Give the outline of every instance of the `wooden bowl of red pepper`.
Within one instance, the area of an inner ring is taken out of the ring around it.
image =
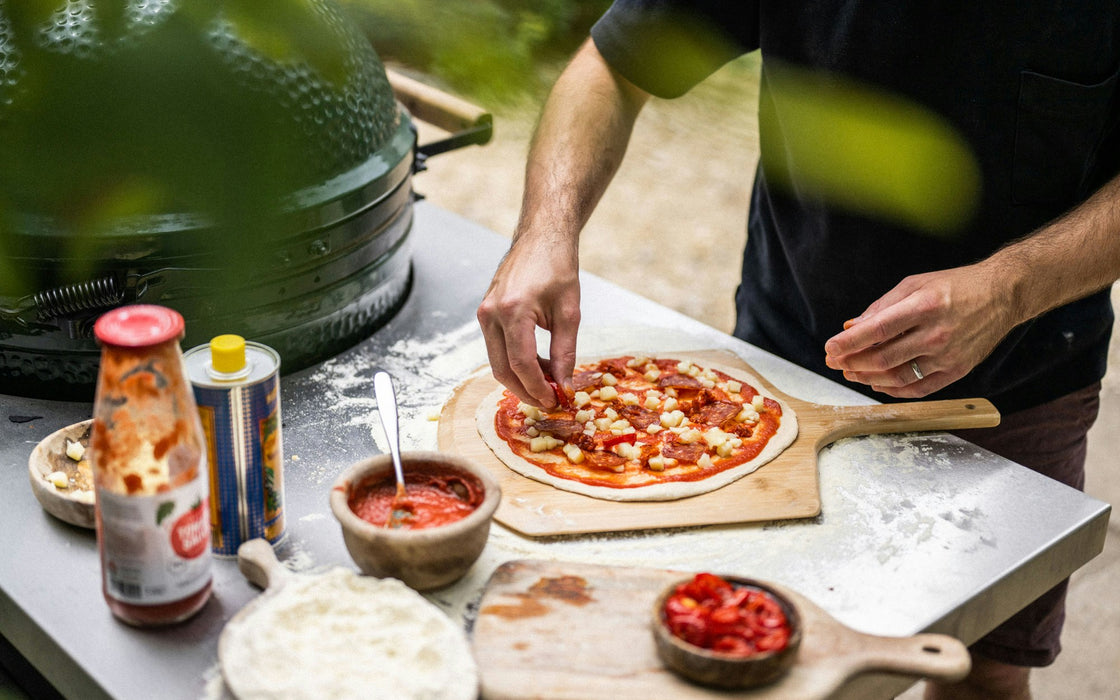
[[[719,576],[709,573],[698,573],[694,577],[672,584],[658,597],[653,610],[653,631],[659,656],[669,669],[696,683],[724,689],[743,689],[771,683],[782,677],[795,662],[802,636],[800,616],[791,601],[768,584],[748,578]]]
[[[437,452],[414,451],[401,455],[406,489],[404,500],[397,499],[393,466],[389,455],[379,455],[353,465],[335,481],[330,497],[331,510],[341,527],[345,545],[351,557],[363,573],[379,577],[397,578],[416,590],[425,591],[448,586],[464,576],[482,552],[487,541],[493,514],[500,501],[501,487],[487,469],[461,457]]]

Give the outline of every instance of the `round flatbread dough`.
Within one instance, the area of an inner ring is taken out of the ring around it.
[[[767,391],[757,377],[737,367],[699,359],[693,360],[685,353],[664,353],[664,356],[692,362],[702,368],[720,371],[739,381],[752,387],[765,398],[776,401],[782,408],[781,422],[777,431],[766,444],[761,452],[751,460],[697,481],[680,481],[658,482],[645,486],[619,488],[589,484],[556,476],[520,456],[496,433],[495,420],[498,403],[505,391],[503,386],[485,396],[475,413],[477,429],[485,443],[502,463],[514,471],[529,478],[559,489],[605,500],[622,501],[665,501],[686,498],[710,492],[727,485],[755,471],[779,455],[793,442],[798,433],[797,419],[790,405]],[[561,455],[537,453],[542,459],[567,460]],[[577,366],[587,365],[608,357],[578,360]],[[649,355],[645,353],[633,353],[637,355]]]
[[[221,665],[226,684],[240,700],[292,700],[391,698],[403,700],[473,700],[478,695],[478,673],[464,629],[453,623],[443,611],[398,580],[361,576],[348,569],[336,568],[322,574],[292,576],[276,590],[269,589],[244,616],[235,617],[224,630],[220,644]]]

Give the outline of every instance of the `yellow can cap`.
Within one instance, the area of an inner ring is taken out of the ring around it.
[[[225,334],[214,337],[210,342],[211,364],[214,371],[226,374],[236,373],[245,368],[246,362],[245,341],[243,337],[232,334]]]

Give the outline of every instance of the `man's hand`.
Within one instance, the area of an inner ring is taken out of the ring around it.
[[[578,238],[581,231],[621,163],[635,119],[650,96],[611,70],[591,40],[586,40],[558,80],[547,101],[529,153],[522,206],[510,251],[500,265],[477,313],[494,376],[523,401],[550,409],[558,400],[547,379],[552,378],[565,390],[570,389],[580,317],[580,294],[578,272]],[[535,331],[539,327],[551,333],[549,360],[537,357]]]
[[[981,264],[908,277],[869,307],[861,316],[845,323],[845,330],[826,342],[826,365],[843,371],[846,379],[868,385],[875,390],[897,398],[920,398],[936,391],[963,377],[988,356],[1014,326],[1013,297],[985,265]]]
[[[576,339],[580,318],[580,294],[576,253],[570,244],[544,245],[522,237],[513,246],[501,264],[477,312],[494,377],[523,401],[549,409],[557,404],[557,396],[547,380],[552,376],[563,387],[570,385],[575,359]],[[551,332],[550,360],[538,358],[535,334],[537,326]]]

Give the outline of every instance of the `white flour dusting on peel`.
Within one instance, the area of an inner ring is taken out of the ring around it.
[[[320,698],[393,698],[401,700],[472,700],[478,693],[478,673],[465,631],[450,620],[443,612],[400,581],[361,576],[341,567],[322,574],[290,577],[278,591],[267,593],[247,617],[231,622],[223,632],[221,655],[227,683],[240,700],[316,700]]]

